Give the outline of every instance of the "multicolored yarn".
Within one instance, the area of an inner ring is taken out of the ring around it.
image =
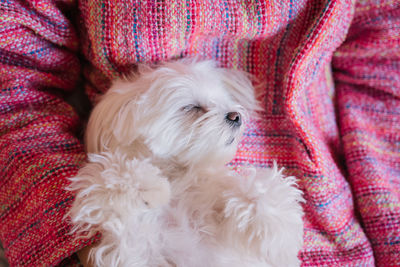
[[[70,226],[63,218],[74,197],[63,189],[85,160],[82,144],[76,136],[80,121],[74,109],[64,101],[62,97],[77,87],[80,73],[84,73],[86,91],[92,100],[107,89],[110,80],[120,74],[129,72],[137,62],[153,62],[191,56],[216,60],[224,67],[241,69],[252,73],[260,83],[258,90],[265,110],[249,124],[233,166],[249,163],[261,167],[270,166],[274,160],[286,168],[288,174],[295,175],[306,199],[304,248],[299,256],[305,266],[400,266],[400,2],[392,0],[361,0],[356,3],[350,0],[230,1],[225,0],[181,1],[109,1],[105,0],[67,1],[36,0],[32,1],[0,0],[0,239],[12,266],[34,266],[77,265],[76,260],[67,259],[76,251],[95,240],[76,240],[68,233]],[[86,60],[80,60],[80,50]]]

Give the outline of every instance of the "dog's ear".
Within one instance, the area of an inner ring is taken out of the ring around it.
[[[259,110],[260,109],[259,104],[256,99],[254,87],[253,87],[250,74],[237,70],[220,68],[222,80],[224,84],[235,101],[237,101],[240,105],[244,107],[248,113]]]
[[[118,147],[122,145],[125,146],[132,144],[138,135],[136,131],[135,123],[138,119],[139,114],[135,112],[137,105],[137,99],[140,89],[141,88],[131,88],[134,83],[124,80],[117,80],[105,95],[103,95],[98,103],[94,108],[90,116],[87,127],[85,136],[86,150],[90,153],[98,153],[104,151],[113,151]]]

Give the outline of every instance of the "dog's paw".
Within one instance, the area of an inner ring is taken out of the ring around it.
[[[118,218],[122,221],[136,213],[149,209],[159,207],[168,203],[170,198],[170,185],[168,179],[162,176],[161,171],[147,160],[140,160],[136,159],[130,160],[126,159],[122,154],[115,153],[89,154],[89,162],[78,172],[77,176],[70,179],[71,183],[67,189],[76,193],[75,200],[68,214],[76,228],[81,228],[81,230],[93,230],[96,226],[101,225],[113,218]]]
[[[137,180],[133,185],[139,197],[146,206],[150,208],[156,208],[160,207],[169,203],[171,193],[169,180],[163,176],[160,169],[150,163],[149,161],[145,160],[141,161],[137,160],[134,160],[129,163],[130,173],[134,172]]]
[[[238,190],[229,191],[224,193],[226,201],[225,211],[226,223],[225,227],[237,230],[237,238],[231,237],[230,242],[234,242],[242,249],[253,252],[262,257],[268,256],[267,261],[273,266],[298,266],[297,254],[302,245],[303,231],[302,210],[301,203],[303,200],[301,191],[296,186],[296,181],[294,177],[285,177],[275,164],[272,169],[247,169],[241,172],[241,176],[238,180],[239,186]]]
[[[129,259],[132,252],[130,248],[140,240],[144,240],[151,235],[157,235],[158,225],[154,223],[162,211],[159,207],[168,204],[170,199],[170,185],[168,180],[162,175],[161,171],[148,160],[128,159],[121,154],[113,153],[89,154],[89,161],[78,173],[76,177],[70,179],[71,183],[67,189],[75,192],[76,196],[68,215],[73,225],[72,232],[79,237],[91,236],[98,232],[102,234],[101,242],[93,250],[92,257],[97,266],[133,266],[125,263]],[[146,250],[147,246],[141,245]],[[136,251],[141,250],[136,247]]]

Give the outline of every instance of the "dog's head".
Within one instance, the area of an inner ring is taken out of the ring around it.
[[[117,149],[133,156],[139,155],[164,159],[172,159],[186,165],[195,164],[209,164],[213,162],[220,162],[227,163],[233,157],[249,113],[257,106],[252,85],[247,76],[243,72],[215,67],[214,63],[210,61],[197,62],[185,60],[168,63],[156,68],[141,66],[137,74],[132,78],[116,80],[110,89],[103,97],[93,111],[89,120],[86,136],[87,151],[91,153],[97,153],[103,151],[113,151]]]

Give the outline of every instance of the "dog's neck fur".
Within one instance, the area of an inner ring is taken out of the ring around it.
[[[153,158],[152,161],[153,164],[162,170],[163,175],[165,175],[170,180],[175,179],[182,176],[186,174],[190,168],[190,167],[181,164],[177,161],[173,159]]]
[[[202,166],[186,164],[176,158],[171,157],[173,158],[156,157],[146,144],[143,137],[139,137],[130,145],[128,150],[124,151],[128,156],[130,158],[147,159],[145,158],[151,159],[151,163],[156,166],[162,171],[163,175],[167,177],[170,181],[175,180],[179,177],[182,178],[186,177],[186,174],[189,173],[193,176],[197,176],[192,178],[197,179],[200,175],[196,175],[197,171],[202,169],[202,173],[210,172],[216,166],[212,166],[206,165]]]

